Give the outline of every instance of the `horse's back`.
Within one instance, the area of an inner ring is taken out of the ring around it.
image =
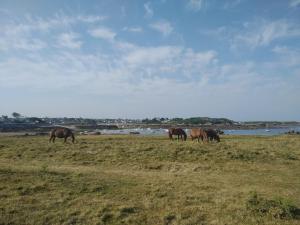
[[[186,135],[185,131],[181,128],[172,128],[172,134],[177,135]]]
[[[198,129],[192,128],[190,131],[190,136],[192,137],[196,137],[198,132]]]
[[[72,131],[70,129],[66,128],[55,128],[50,132],[50,136],[55,136],[59,138],[63,138],[72,134]]]
[[[199,137],[204,134],[203,133],[204,131],[200,128],[192,128],[190,131],[190,136],[195,137]]]
[[[220,138],[217,132],[213,129],[208,129],[204,131],[207,133],[208,138],[211,138],[217,140],[219,143],[220,139]]]

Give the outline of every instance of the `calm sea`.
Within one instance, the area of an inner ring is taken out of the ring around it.
[[[234,129],[227,130],[223,130],[225,134],[234,135],[279,135],[292,130],[300,132],[300,127],[290,127],[286,128],[280,128],[260,129],[250,129],[232,130]],[[138,133],[141,135],[166,135],[167,131],[166,129],[162,129],[140,128],[133,128],[135,129],[130,129],[110,130],[98,130],[103,134],[123,134]],[[186,132],[189,133],[189,129],[186,129]]]

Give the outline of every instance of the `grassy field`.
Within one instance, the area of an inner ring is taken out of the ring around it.
[[[77,138],[77,144],[63,144],[61,139],[54,144],[50,144],[47,137],[0,137],[0,224],[168,224],[204,225],[209,224],[272,224],[289,225],[300,224],[299,212],[300,202],[300,136],[290,136],[258,137],[254,136],[223,136],[220,143],[204,144],[190,141],[185,142],[171,141],[164,137],[116,136],[82,136]]]

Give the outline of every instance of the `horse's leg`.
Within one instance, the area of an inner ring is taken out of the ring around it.
[[[64,143],[66,143],[68,136],[65,136],[64,139]]]
[[[52,141],[54,144],[55,142],[56,136],[53,136]]]
[[[212,140],[211,136],[208,136],[208,142],[212,142]]]
[[[52,140],[52,136],[50,136],[49,141],[50,144]]]

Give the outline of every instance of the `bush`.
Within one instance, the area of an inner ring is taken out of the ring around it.
[[[270,200],[264,198],[260,196],[255,192],[253,192],[247,201],[247,209],[259,214],[262,215],[268,214],[276,218],[283,219],[296,219],[299,214],[300,209],[298,208],[289,201],[281,198],[275,198]]]

